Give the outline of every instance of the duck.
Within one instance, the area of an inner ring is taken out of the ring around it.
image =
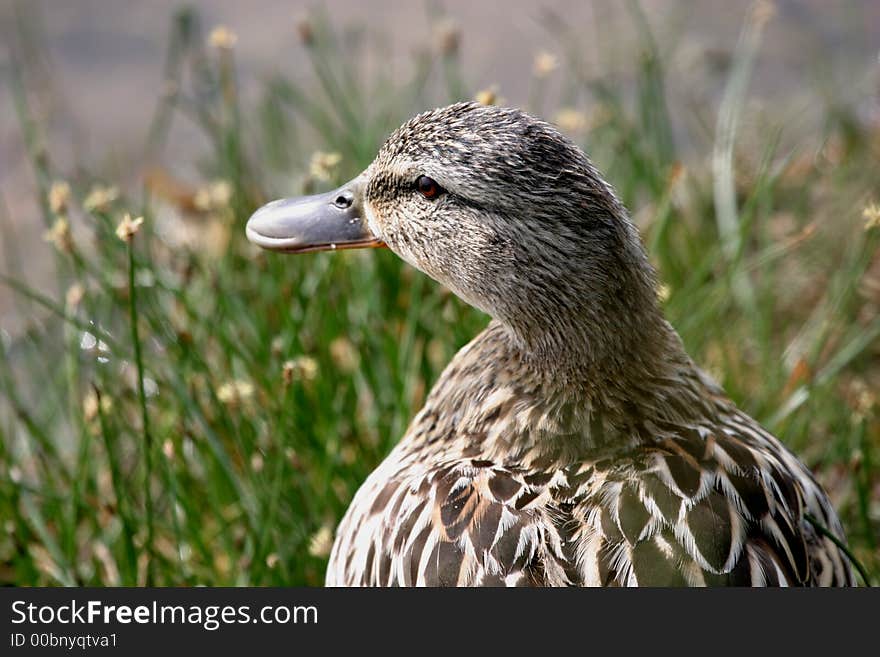
[[[827,495],[806,466],[784,444],[743,411],[692,360],[659,306],[657,277],[626,209],[584,151],[552,125],[519,109],[467,102],[427,111],[407,121],[387,138],[371,164],[355,179],[328,193],[274,201],[257,210],[246,223],[247,238],[266,250],[289,253],[384,247],[492,318],[485,329],[450,360],[398,444],[358,490],[337,529],[326,573],[327,586],[855,586],[841,523]]]

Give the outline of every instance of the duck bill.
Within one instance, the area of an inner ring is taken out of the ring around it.
[[[360,177],[335,190],[323,194],[276,200],[258,209],[247,222],[246,233],[250,241],[267,250],[290,253],[300,253],[354,248],[383,247],[384,243],[371,232],[364,218],[362,202],[363,183]]]

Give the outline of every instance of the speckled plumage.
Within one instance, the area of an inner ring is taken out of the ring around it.
[[[392,134],[358,182],[364,217],[371,233],[403,258],[493,317],[487,329],[455,355],[397,447],[360,488],[339,527],[327,572],[327,585],[527,585],[853,585],[853,576],[845,555],[806,518],[807,513],[843,540],[841,525],[823,490],[796,456],[743,412],[691,361],[656,303],[655,276],[627,213],[582,151],[550,125],[520,111],[462,103],[416,116]],[[436,180],[446,192],[431,200],[419,194],[412,183],[422,174]]]
[[[840,524],[825,495],[810,473],[787,449],[739,410],[684,357],[670,377],[647,382],[662,390],[652,410],[625,402],[618,409],[599,401],[583,410],[574,392],[573,400],[524,378],[502,327],[496,322],[460,352],[445,371],[400,444],[360,489],[340,526],[327,573],[328,585],[413,586],[504,586],[852,585],[852,576],[844,555],[803,518],[807,511],[841,537]]]

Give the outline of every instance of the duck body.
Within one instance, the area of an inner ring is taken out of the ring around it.
[[[807,512],[839,537],[843,533],[834,510],[808,470],[784,446],[725,398],[721,390],[685,357],[659,388],[669,394],[641,407],[657,411],[634,417],[631,404],[621,399],[588,397],[588,406],[550,391],[523,374],[520,359],[512,351],[502,327],[494,324],[461,351],[447,367],[400,443],[360,489],[340,525],[327,572],[328,586],[843,586],[854,583],[845,555],[805,519]]]
[[[384,246],[493,318],[488,327],[452,359],[397,447],[360,488],[338,529],[325,580],[331,586],[806,585],[853,585],[851,567],[833,539],[844,544],[842,527],[824,491],[795,456],[726,397],[721,389],[694,365],[657,303],[656,276],[626,210],[583,151],[549,124],[515,109],[461,103],[420,114],[393,132],[363,174],[329,194],[276,201],[258,210],[248,222],[247,237],[266,249],[289,252]]]

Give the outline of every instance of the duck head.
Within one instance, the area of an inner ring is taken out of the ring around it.
[[[646,330],[658,325],[654,276],[636,231],[610,186],[602,179],[584,152],[549,124],[516,109],[461,103],[417,115],[390,135],[369,167],[351,182],[326,194],[275,201],[259,209],[247,223],[247,238],[265,249],[292,253],[323,250],[385,246],[471,304],[499,320],[526,353],[541,356],[568,354],[579,358],[620,357],[623,351],[637,348]]]

